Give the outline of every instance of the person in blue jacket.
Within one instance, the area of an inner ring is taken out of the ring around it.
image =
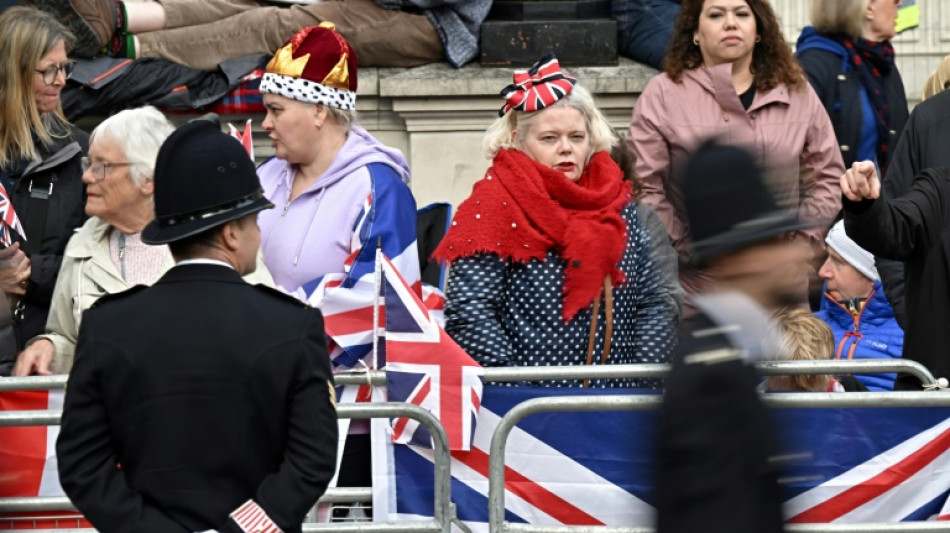
[[[839,221],[831,230],[826,239],[829,256],[818,272],[825,283],[820,309],[816,314],[830,326],[834,334],[836,347],[834,357],[840,359],[898,358],[902,356],[904,333],[897,322],[892,308],[885,295],[875,265],[873,256],[850,239],[845,232],[843,221]],[[896,374],[855,374],[856,378],[871,391],[893,390]]]

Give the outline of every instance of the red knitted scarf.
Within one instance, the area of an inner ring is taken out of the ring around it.
[[[605,277],[609,274],[615,286],[625,279],[618,265],[626,246],[627,227],[620,212],[633,198],[629,184],[622,179],[622,172],[606,152],[597,152],[592,156],[581,177],[576,183],[566,179],[563,173],[538,163],[519,150],[502,150],[496,156],[484,179],[476,183],[471,196],[460,205],[449,231],[433,255],[438,260],[447,261],[483,253],[491,253],[509,261],[526,262],[532,259],[544,260],[549,249],[553,249],[566,261],[565,272],[563,317],[567,321],[598,297]]]

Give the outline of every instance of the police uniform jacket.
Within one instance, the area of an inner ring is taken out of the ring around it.
[[[330,368],[321,313],[271,289],[246,284],[234,270],[210,263],[175,266],[151,288],[138,288],[103,298],[85,314],[80,331],[75,362],[67,387],[61,432],[57,444],[60,478],[67,495],[100,532],[149,532],[242,531],[230,514],[249,500],[252,513],[261,512],[285,533],[300,531],[304,515],[326,489],[336,466],[337,427]]]

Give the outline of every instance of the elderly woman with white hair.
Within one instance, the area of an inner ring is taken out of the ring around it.
[[[13,372],[14,376],[64,374],[71,370],[82,312],[102,296],[123,291],[136,285],[150,285],[174,264],[167,246],[148,246],[141,241],[140,232],[154,217],[153,195],[154,187],[152,178],[157,154],[163,142],[174,130],[174,126],[153,106],[121,111],[104,121],[92,132],[88,157],[82,159],[83,180],[87,188],[86,214],[90,217],[69,240],[53,294],[53,299],[45,333],[32,339],[25,350],[19,354]],[[248,279],[273,285],[267,270],[259,264],[259,272]]]
[[[667,362],[675,331],[676,305],[663,294],[648,238],[636,213],[633,192],[608,152],[618,139],[588,92],[561,70],[553,56],[514,76],[515,83],[502,92],[506,100],[499,119],[488,130],[484,144],[493,161],[483,180],[477,182],[471,195],[460,207],[435,256],[451,263],[445,310],[446,331],[483,366],[534,366],[656,363]],[[650,384],[636,379],[584,381],[595,387],[630,387]],[[546,386],[581,386],[579,381],[542,382]]]

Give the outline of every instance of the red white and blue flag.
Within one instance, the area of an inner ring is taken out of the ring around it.
[[[3,247],[7,247],[11,245],[13,241],[13,236],[12,231],[18,234],[26,241],[25,232],[15,211],[7,191],[4,186],[0,183],[0,223],[0,243]]]
[[[447,432],[450,449],[469,451],[482,396],[482,368],[456,344],[441,327],[436,317],[388,259],[383,257],[381,263],[381,288],[385,304],[385,351],[387,362],[385,366],[389,401],[411,403],[427,409],[438,417]],[[403,418],[394,420],[392,440],[399,443],[410,443],[431,446],[431,438],[427,430],[417,421]]]
[[[418,294],[422,294],[415,224],[416,217],[415,204],[408,189],[401,183],[373,178],[372,193],[366,198],[361,212],[353,228],[350,251],[342,273],[328,274],[303,286],[310,304],[322,310],[326,331],[331,341],[331,358],[336,369],[341,370],[366,367],[381,368],[384,362],[378,353],[375,366],[372,360],[374,341],[374,312],[378,313],[377,302],[378,294],[375,277],[377,243],[384,255],[389,258],[408,283]]]
[[[239,132],[233,124],[228,123],[229,135],[233,137],[240,142],[252,161],[255,161],[255,156],[253,142],[253,136],[252,119],[247,119],[243,132]]]
[[[781,474],[786,498],[785,513],[790,522],[863,523],[950,519],[950,438],[950,408],[892,408],[860,409],[824,408],[774,410],[784,445],[783,455],[798,457]],[[655,412],[538,413],[522,420],[511,434],[506,451],[506,521],[542,525],[575,525],[627,527],[654,527],[653,497]],[[491,436],[502,416],[515,405],[533,397],[586,394],[631,394],[625,391],[486,386],[471,452],[452,452],[452,495],[459,517],[474,531],[487,531],[489,447]],[[416,520],[433,515],[433,451],[427,448],[396,444],[389,451],[394,466],[390,472],[376,472],[373,501],[385,506],[384,520]]]

